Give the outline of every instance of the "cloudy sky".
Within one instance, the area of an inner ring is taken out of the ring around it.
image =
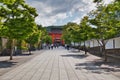
[[[90,11],[95,8],[95,4],[92,1],[94,0],[26,0],[27,3],[31,6],[35,7],[37,9],[37,13],[40,15],[36,18],[36,23],[38,24],[42,24],[43,26],[58,25],[63,25],[69,22],[74,22],[79,23],[81,18],[85,15]],[[112,0],[106,0],[107,2],[107,3],[111,1]]]

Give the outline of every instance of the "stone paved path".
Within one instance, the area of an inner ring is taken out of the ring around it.
[[[111,72],[113,68],[109,68],[104,65],[101,65],[101,62],[99,62],[99,58],[94,56],[88,55],[84,55],[82,52],[80,53],[73,51],[68,51],[62,48],[57,48],[59,49],[47,50],[41,54],[34,58],[28,62],[23,64],[12,70],[0,77],[0,80],[120,80],[120,78],[117,77],[112,74],[111,74],[110,70]],[[100,63],[95,63],[98,62]]]

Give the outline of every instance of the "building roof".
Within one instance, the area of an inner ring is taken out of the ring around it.
[[[62,33],[63,26],[50,26],[46,27],[46,29],[48,33]]]

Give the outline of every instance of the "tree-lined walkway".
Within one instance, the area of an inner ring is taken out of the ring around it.
[[[115,70],[120,72],[120,70],[118,66],[113,66],[115,67],[109,66],[107,66],[100,61],[100,58],[90,55],[84,55],[83,52],[77,53],[79,52],[74,51],[70,51],[64,50],[61,46],[61,48],[51,50],[47,50],[41,54],[37,56],[28,62],[23,64],[12,70],[0,77],[0,80],[120,80],[120,78],[117,77],[112,74],[111,75],[111,71],[115,71]]]

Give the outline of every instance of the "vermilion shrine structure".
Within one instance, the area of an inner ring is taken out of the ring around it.
[[[61,39],[63,26],[50,26],[46,27],[47,31],[52,38],[52,43],[55,44],[64,45],[64,41]]]

